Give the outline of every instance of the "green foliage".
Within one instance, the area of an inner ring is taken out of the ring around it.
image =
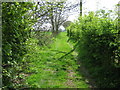
[[[33,11],[29,12],[34,6],[33,7],[33,3],[23,2],[3,2],[2,5],[2,52],[3,70],[3,88],[15,88],[20,86],[19,76],[20,72],[22,72],[23,63],[22,60],[23,56],[27,53],[26,48],[25,42],[27,38],[28,39],[30,35],[30,30],[33,23],[32,18],[31,20],[31,15],[28,15],[32,13],[32,12]]]
[[[31,37],[34,38],[35,38],[39,41],[38,42],[37,41],[38,45],[42,47],[43,46],[48,46],[48,43],[49,45],[52,41],[52,35],[51,34],[53,33],[46,31],[33,31],[35,32],[31,33]]]
[[[99,87],[105,87],[109,88],[118,87],[120,84],[119,74],[120,72],[120,42],[118,38],[117,21],[115,20],[113,20],[108,17],[108,13],[106,14],[103,9],[101,12],[102,15],[99,16],[97,12],[97,15],[92,12],[89,13],[89,15],[85,15],[84,17],[80,17],[79,20],[74,23],[71,24],[67,29],[68,35],[70,40],[77,41],[79,41],[79,44],[77,48],[78,54],[79,59],[82,64],[89,70],[89,72],[93,78],[96,82],[96,85]]]

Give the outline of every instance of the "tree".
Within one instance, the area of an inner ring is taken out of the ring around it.
[[[70,21],[66,21],[63,25],[65,28],[69,26],[72,22]]]
[[[40,26],[40,25],[46,22],[47,23],[51,23],[52,27],[52,30],[51,30],[53,34],[54,35],[59,33],[59,28],[62,24],[63,26],[63,23],[67,21],[68,16],[70,15],[70,11],[77,7],[79,4],[79,3],[72,5],[71,4],[66,2],[67,1],[56,2],[42,1],[41,0],[38,4],[38,9],[36,10],[40,12],[37,12],[36,16],[40,18],[38,21],[40,24],[39,26],[37,22],[36,27],[37,25],[36,30],[38,26],[39,28]],[[43,21],[45,22],[42,22]]]

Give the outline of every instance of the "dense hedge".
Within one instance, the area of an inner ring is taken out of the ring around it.
[[[3,75],[3,88],[12,88],[19,87],[20,85],[20,83],[19,79],[23,79],[19,76],[20,72],[23,72],[22,67],[22,63],[23,63],[22,59],[23,57],[26,53],[26,48],[25,41],[29,38],[31,26],[33,22],[31,22],[31,16],[29,10],[30,10],[34,7],[32,3],[24,2],[6,2],[2,3],[2,57]]]
[[[85,66],[96,83],[97,87],[106,88],[108,88],[119,87],[120,83],[120,77],[119,79],[120,73],[120,41],[118,37],[117,22],[117,20],[113,20],[107,17],[100,17],[92,12],[88,14],[90,15],[85,15],[84,17],[80,17],[79,20],[74,23],[71,24],[67,29],[68,35],[70,40],[75,41],[79,41],[79,43],[77,49],[79,59],[78,60]]]

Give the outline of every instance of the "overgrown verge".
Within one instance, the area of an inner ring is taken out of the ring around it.
[[[76,50],[78,53],[78,60],[88,71],[91,77],[95,82],[97,86],[97,87],[104,88],[119,88],[120,82],[119,75],[120,77],[120,41],[118,35],[119,34],[117,28],[117,20],[113,20],[108,17],[107,18],[107,14],[103,14],[103,17],[100,17],[92,12],[88,14],[90,15],[85,15],[84,17],[80,17],[79,20],[74,23],[71,24],[67,29],[68,35],[70,40],[75,41],[73,42],[79,41],[79,43],[76,49]]]

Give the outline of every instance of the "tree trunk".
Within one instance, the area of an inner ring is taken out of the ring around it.
[[[82,16],[82,0],[80,0],[80,16]]]

